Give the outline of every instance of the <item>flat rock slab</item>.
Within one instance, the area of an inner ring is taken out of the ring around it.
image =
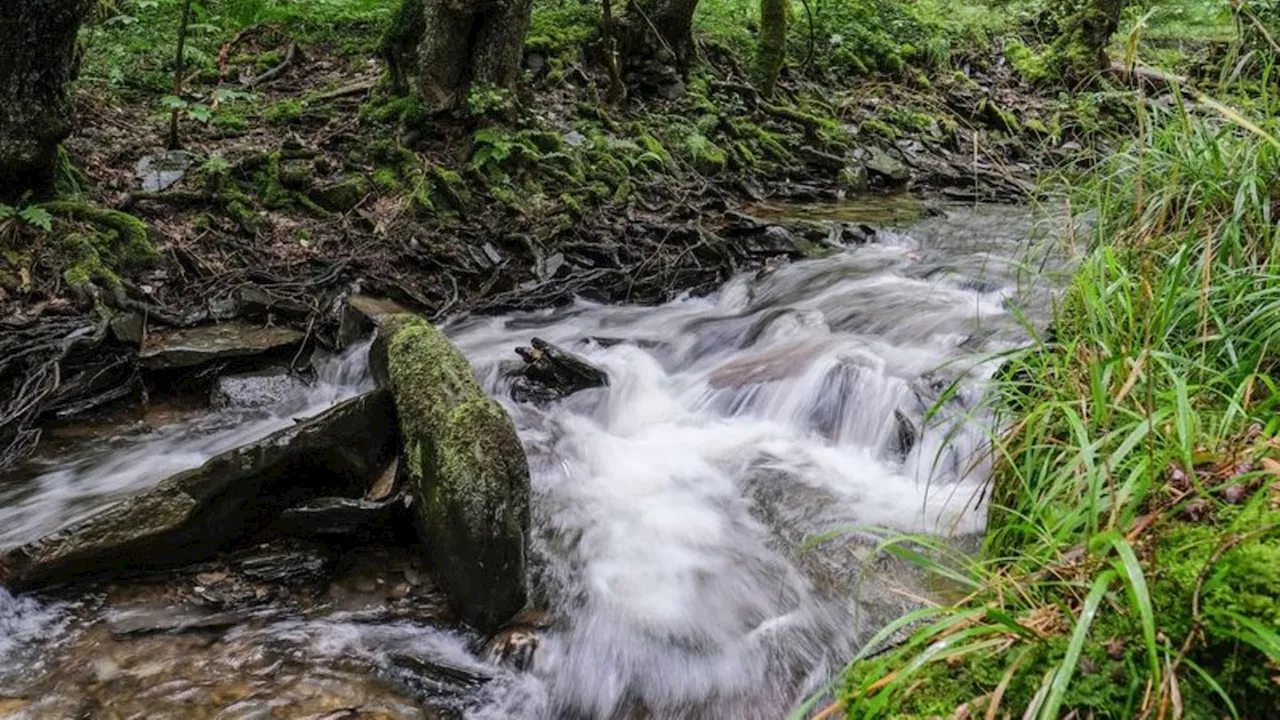
[[[264,327],[242,322],[230,322],[193,328],[160,332],[148,336],[139,355],[139,362],[144,367],[152,369],[172,369],[196,366],[217,359],[249,357],[285,348],[299,343],[305,338],[302,333],[287,327]]]
[[[403,496],[392,496],[380,501],[338,497],[317,498],[283,511],[273,524],[272,529],[288,535],[303,537],[332,537],[357,536],[367,531],[388,528],[393,524],[398,507],[404,507]]]
[[[373,482],[397,451],[398,435],[393,403],[387,392],[377,391],[342,402],[322,414],[210,459],[202,466],[168,477],[155,488],[111,506],[77,524],[32,543],[0,552],[0,584],[16,590],[62,583],[86,577],[110,577],[133,574],[204,559],[267,526],[282,510],[312,497],[361,492]]]
[[[357,294],[348,298],[341,314],[338,342],[341,347],[346,347],[373,333],[379,324],[381,318],[393,315],[411,313],[408,309],[391,299]]]

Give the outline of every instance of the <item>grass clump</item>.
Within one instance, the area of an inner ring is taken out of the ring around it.
[[[1280,585],[1275,562],[1280,559],[1280,450],[1277,383],[1280,366],[1280,267],[1273,211],[1280,197],[1271,180],[1280,170],[1276,123],[1207,102],[1193,108],[1178,103],[1164,112],[1139,109],[1140,135],[1076,189],[1073,205],[1095,213],[1090,250],[1056,311],[1053,334],[1010,356],[991,397],[1006,429],[991,440],[995,468],[987,538],[978,557],[961,556],[926,538],[908,540],[935,550],[925,563],[971,591],[960,603],[923,608],[887,628],[863,650],[868,656],[896,632],[908,631],[908,641],[874,658],[859,657],[845,674],[836,706],[850,717],[1067,717],[1269,717],[1280,704]]]

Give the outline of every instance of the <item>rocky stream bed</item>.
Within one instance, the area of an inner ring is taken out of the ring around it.
[[[0,717],[307,718],[778,718],[825,686],[855,649],[884,624],[948,589],[876,551],[879,528],[972,539],[983,527],[984,438],[990,423],[978,400],[998,357],[1045,317],[1058,254],[1029,269],[1051,231],[1025,207],[920,204],[896,199],[888,204],[753,208],[735,221],[752,237],[803,248],[808,258],[738,275],[713,294],[647,307],[578,301],[552,309],[497,315],[461,314],[434,325],[390,301],[350,293],[337,311],[332,334],[284,321],[288,313],[137,335],[127,313],[110,323],[111,334],[139,341],[129,377],[165,392],[143,405],[102,402],[92,415],[59,422],[52,412],[34,456],[0,480]],[[84,396],[110,400],[112,382]]]

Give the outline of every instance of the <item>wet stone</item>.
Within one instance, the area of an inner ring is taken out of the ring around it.
[[[140,345],[143,339],[145,323],[143,318],[139,313],[128,312],[116,315],[110,321],[110,327],[113,335],[117,341],[133,345]]]
[[[575,354],[539,338],[534,337],[529,348],[520,347],[515,350],[526,363],[518,372],[512,388],[512,396],[520,402],[547,402],[563,398],[579,391],[609,385],[609,377],[604,371]]]
[[[143,190],[151,192],[159,192],[167,189],[182,179],[194,161],[190,152],[176,150],[142,157],[134,168]]]
[[[111,633],[117,637],[157,633],[205,632],[225,630],[261,615],[260,611],[247,608],[216,612],[204,608],[191,606],[149,605],[150,606],[128,607],[114,610],[107,614],[106,623]]]
[[[397,508],[404,505],[402,494],[377,501],[339,497],[328,497],[318,498],[285,510],[273,524],[272,529],[285,534],[304,537],[331,537],[356,536],[391,529],[396,516]]]
[[[362,338],[373,333],[378,325],[381,317],[410,312],[405,307],[390,299],[358,294],[349,297],[343,306],[338,333],[338,344],[342,347],[347,347],[357,342]]]
[[[235,560],[231,565],[236,572],[250,581],[274,585],[295,586],[314,584],[326,578],[332,570],[332,561],[326,556],[308,549],[276,548],[268,548],[262,552],[251,552]]]
[[[153,489],[122,501],[78,523],[32,543],[0,552],[0,584],[15,588],[30,588],[83,578],[141,573],[202,560],[243,540],[261,528],[262,523],[289,505],[341,489],[367,488],[394,454],[396,441],[392,402],[384,392],[374,392],[337,404],[328,411],[239,448],[215,456],[201,466],[170,476]],[[283,557],[277,563],[283,571],[294,572],[301,560]]]
[[[140,365],[152,369],[173,369],[197,366],[213,360],[250,357],[294,346],[303,340],[303,334],[288,327],[263,327],[241,322],[230,322],[214,325],[153,333],[148,336],[139,356]]]

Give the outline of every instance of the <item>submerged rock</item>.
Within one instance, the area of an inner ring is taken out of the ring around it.
[[[301,332],[285,327],[263,327],[241,322],[230,322],[193,328],[153,333],[148,336],[138,356],[141,366],[152,369],[172,369],[196,366],[213,360],[255,356],[297,345],[305,338]]]
[[[491,631],[520,610],[525,603],[525,568],[529,515],[530,487],[528,463],[511,419],[497,402],[484,394],[468,361],[439,330],[423,319],[408,315],[384,317],[370,355],[376,377],[383,377],[392,391],[404,438],[403,456],[417,513],[438,581],[461,618],[483,631]]]
[[[118,503],[78,523],[35,542],[0,553],[0,585],[21,589],[64,582],[84,576],[116,576],[201,560],[262,528],[276,513],[306,498],[346,491],[363,492],[384,467],[395,450],[395,419],[391,400],[385,392],[378,391],[340,403],[328,411],[239,448],[215,456],[201,466],[166,478],[156,488]]]
[[[297,397],[306,391],[307,385],[304,381],[284,368],[275,367],[252,372],[221,376],[216,380],[211,394],[210,403],[213,408],[251,408],[274,407],[283,405],[292,398]]]
[[[526,363],[518,373],[513,389],[513,397],[519,401],[546,402],[556,400],[585,389],[607,386],[610,380],[605,372],[577,355],[539,338],[534,337],[529,348],[520,347],[515,350]]]

